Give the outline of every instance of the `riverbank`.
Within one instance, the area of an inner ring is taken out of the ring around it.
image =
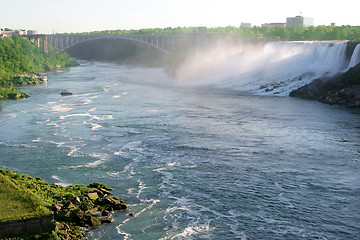
[[[72,60],[68,54],[64,52],[61,52],[55,55],[47,54],[40,49],[28,40],[17,35],[12,35],[14,36],[0,40],[0,100],[7,99],[19,99],[29,97],[29,95],[21,91],[13,89],[13,86],[20,86],[30,84],[40,84],[45,79],[39,73],[50,71],[59,68],[74,66],[78,65],[77,61]]]
[[[10,87],[4,88],[0,87],[0,100],[10,99],[11,100],[15,100],[29,97],[30,95],[26,93],[19,90],[17,90],[12,86]]]
[[[0,213],[0,238],[13,238],[18,237],[29,238],[36,237],[42,239],[82,239],[84,236],[80,228],[95,228],[104,223],[110,223],[114,220],[108,216],[110,212],[116,210],[125,210],[127,207],[123,200],[111,195],[111,188],[101,183],[94,183],[87,186],[83,185],[78,185],[65,187],[61,187],[54,184],[50,184],[38,177],[34,178],[21,173],[15,173],[10,170],[0,170]]]
[[[350,107],[360,107],[360,64],[359,64],[352,68],[351,68],[345,73],[333,78],[328,79],[317,79],[310,83],[295,90],[290,93],[290,97],[297,97],[305,99],[314,100],[329,104],[335,104],[344,105]]]

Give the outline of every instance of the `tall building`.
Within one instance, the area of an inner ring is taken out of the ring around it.
[[[314,24],[314,20],[313,18],[309,18],[301,16],[297,16],[293,17],[290,17],[286,18],[286,26],[288,27],[299,26],[303,26],[307,27],[315,25]]]

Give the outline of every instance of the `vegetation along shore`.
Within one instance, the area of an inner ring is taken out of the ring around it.
[[[111,188],[101,183],[94,183],[87,186],[83,185],[78,185],[63,187],[54,184],[50,184],[38,177],[34,178],[21,173],[15,173],[10,170],[0,170],[0,239],[6,238],[27,239],[83,239],[84,235],[83,232],[88,228],[95,228],[104,223],[110,223],[114,220],[109,217],[110,213],[115,210],[125,210],[127,206],[124,201],[111,195]]]
[[[50,55],[45,53],[27,39],[23,38],[18,35],[14,35],[11,37],[0,39],[0,100],[7,99],[18,99],[28,97],[29,95],[14,88],[13,86],[19,86],[27,84],[37,84],[42,82],[42,77],[38,74],[40,73],[63,67],[76,66],[77,64],[67,53],[61,52],[55,55]]]

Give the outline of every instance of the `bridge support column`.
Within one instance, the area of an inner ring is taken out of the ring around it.
[[[60,45],[59,47],[61,50],[64,46],[64,38],[62,37],[60,37]]]
[[[42,41],[43,47],[43,51],[46,53],[48,53],[48,41],[47,36],[43,36]]]
[[[40,39],[41,38],[37,37],[33,39],[35,45],[39,48],[40,46]]]

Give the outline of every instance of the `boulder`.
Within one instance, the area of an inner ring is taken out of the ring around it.
[[[124,202],[124,201],[119,198],[113,196],[109,196],[105,198],[104,198],[102,202],[102,204],[105,208],[107,210],[124,210],[128,207],[127,206]]]
[[[61,210],[63,206],[62,204],[55,203],[53,206],[53,210],[57,212]]]
[[[92,193],[88,193],[87,196],[88,198],[94,200],[98,199],[98,193],[94,192],[90,192]]]
[[[95,217],[91,217],[89,221],[89,226],[94,227],[94,228],[99,226],[99,224],[100,226],[102,222],[99,218]]]
[[[56,227],[60,230],[67,230],[71,228],[66,224],[60,223],[56,223]]]
[[[103,188],[99,188],[99,189],[103,194],[104,195],[110,195],[111,193],[111,192]]]
[[[72,202],[68,202],[65,206],[66,209],[74,209],[75,207],[75,206]]]
[[[112,188],[102,183],[96,182],[93,183],[89,185],[88,186],[88,187],[93,188],[101,189],[112,190]]]
[[[64,90],[60,93],[62,96],[65,96],[71,95],[74,94],[66,90]]]
[[[80,204],[81,202],[80,198],[77,196],[76,196],[73,201],[76,205]]]

